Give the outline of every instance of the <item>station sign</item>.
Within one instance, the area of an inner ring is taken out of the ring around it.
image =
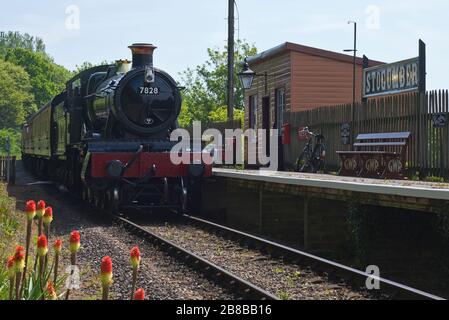
[[[382,65],[370,68],[364,69],[363,76],[363,97],[367,98],[375,96],[393,94],[419,90],[420,77],[419,70],[419,57],[386,65]]]
[[[386,64],[363,69],[363,98],[367,98],[379,96],[395,94],[416,91],[425,92],[425,79],[426,75],[425,60],[425,44],[420,40],[420,54],[418,57],[389,64]]]

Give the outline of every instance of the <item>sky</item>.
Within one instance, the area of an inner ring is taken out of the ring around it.
[[[227,37],[227,0],[129,0],[125,1],[111,0],[71,0],[7,1],[3,0],[0,9],[0,31],[18,31],[41,37],[46,43],[47,51],[55,61],[71,70],[85,61],[96,63],[106,60],[111,61],[122,58],[132,58],[127,46],[135,42],[149,42],[158,46],[154,59],[156,67],[166,70],[176,79],[180,79],[179,73],[189,67],[194,67],[207,59],[207,48],[225,46]],[[256,45],[259,51],[263,51],[287,41],[339,52],[353,47],[353,26],[348,24],[349,20],[358,21],[358,48],[360,56],[364,54],[374,60],[392,62],[418,56],[418,40],[422,39],[427,45],[427,89],[449,89],[447,58],[449,54],[449,1],[443,0],[342,0],[338,1],[318,0],[314,1],[294,0],[237,0],[238,16],[236,36]]]

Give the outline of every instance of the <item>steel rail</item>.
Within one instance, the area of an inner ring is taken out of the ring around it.
[[[203,274],[207,278],[213,281],[220,286],[225,288],[234,293],[237,292],[242,299],[263,300],[279,300],[279,298],[247,281],[235,275],[213,263],[204,259],[196,254],[185,249],[162,237],[123,217],[117,216],[113,219],[130,231],[151,241],[153,244],[160,245],[161,249],[173,256],[182,262],[186,263]]]
[[[446,300],[446,299],[418,289],[365,272],[351,267],[298,250],[260,237],[237,230],[209,221],[189,215],[185,214],[181,216],[192,223],[196,223],[207,228],[212,228],[219,231],[251,241],[259,246],[272,249],[272,251],[281,252],[289,257],[295,258],[304,263],[313,265],[317,268],[321,268],[325,270],[329,270],[337,274],[344,274],[344,278],[355,279],[366,284],[367,279],[377,280],[380,284],[380,289],[379,293],[390,291],[395,295],[409,299],[430,300]],[[386,291],[384,287],[388,287]]]

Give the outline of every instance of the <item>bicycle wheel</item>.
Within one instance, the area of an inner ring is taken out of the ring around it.
[[[313,155],[312,168],[313,166],[312,171],[313,173],[317,173],[320,171],[325,172],[325,145],[326,144],[322,143],[315,148]]]
[[[307,152],[305,151],[303,151],[298,158],[296,162],[295,169],[296,172],[302,172],[302,173],[306,172],[310,172],[311,166],[311,164],[307,156]]]

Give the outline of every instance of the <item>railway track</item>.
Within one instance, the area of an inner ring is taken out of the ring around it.
[[[379,281],[380,285],[380,289],[376,290],[375,295],[387,295],[393,299],[433,300],[446,300],[443,298],[411,287],[403,284],[369,274],[363,271],[310,254],[269,240],[215,223],[189,215],[183,214],[182,218],[185,222],[193,224],[201,228],[217,233],[221,236],[226,237],[265,252],[268,252],[274,256],[283,258],[300,266],[308,266],[319,272],[325,273],[331,278],[339,278],[344,279],[347,283],[359,286],[364,286],[367,279],[373,279]]]
[[[242,278],[227,271],[215,264],[202,258],[194,253],[189,251],[162,237],[123,217],[117,216],[113,218],[117,223],[129,231],[149,241],[167,253],[200,272],[208,279],[227,289],[241,299],[252,300],[279,300],[276,296],[258,287]]]

